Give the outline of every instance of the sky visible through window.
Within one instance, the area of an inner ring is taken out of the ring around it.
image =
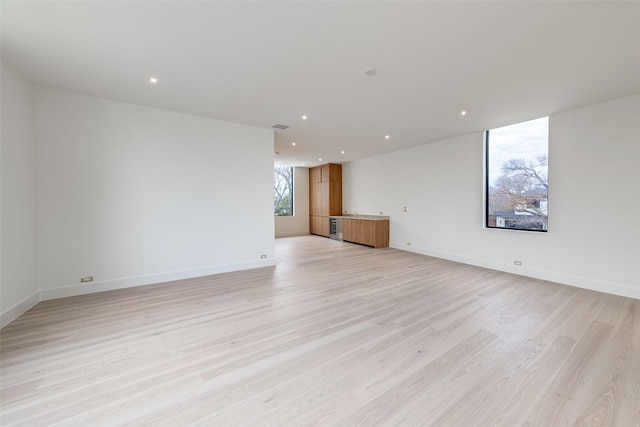
[[[494,186],[496,178],[502,174],[502,165],[512,158],[516,157],[529,161],[534,161],[539,154],[546,154],[548,150],[548,117],[538,119],[490,130],[489,149],[489,166],[488,171],[489,177],[489,184]]]

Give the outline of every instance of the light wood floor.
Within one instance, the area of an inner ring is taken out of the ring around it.
[[[125,290],[42,302],[1,331],[1,425],[93,425],[320,426],[382,425],[421,426],[640,426],[640,302],[390,249],[373,249],[311,236],[276,239],[278,266]]]

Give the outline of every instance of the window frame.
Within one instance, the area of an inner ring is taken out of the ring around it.
[[[291,170],[290,201],[290,211],[291,213],[283,215],[281,213],[280,215],[276,213],[276,207],[275,205],[273,213],[275,217],[291,217],[295,216],[295,205],[294,201],[295,185],[295,172],[294,167],[286,165],[282,165],[274,164],[274,170],[277,168],[286,168]],[[275,188],[274,193],[273,197],[275,197]],[[274,175],[274,181],[275,179],[275,173]]]
[[[484,131],[484,142],[483,146],[484,162],[484,196],[483,200],[484,204],[484,218],[483,225],[485,229],[530,232],[547,233],[549,228],[548,219],[548,212],[546,218],[546,227],[541,229],[525,228],[500,227],[496,225],[490,226],[490,212],[491,208],[490,199],[490,143],[490,131],[501,128],[496,128],[494,129],[489,129]],[[547,160],[547,175],[548,173],[549,139],[549,117],[545,116],[538,119],[529,120],[512,124],[515,125],[530,121],[539,120],[546,117],[547,119],[547,148],[546,152]],[[547,177],[546,190],[547,208],[548,210],[548,175]]]

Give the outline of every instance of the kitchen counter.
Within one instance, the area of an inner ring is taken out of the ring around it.
[[[352,219],[363,220],[376,221],[389,220],[390,218],[389,216],[375,215],[363,215],[357,214],[359,215],[351,214],[345,214],[347,215],[337,216],[330,216],[330,218],[335,218]]]
[[[332,237],[335,229],[335,238],[348,242],[358,243],[376,248],[389,247],[389,217],[381,215],[353,215],[330,216],[330,230]]]

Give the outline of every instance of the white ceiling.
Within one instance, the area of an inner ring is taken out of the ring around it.
[[[278,123],[291,126],[289,130],[275,132],[276,159],[293,165],[344,162],[539,117],[593,103],[640,92],[640,2],[347,2],[273,2],[113,1],[109,2],[1,1],[2,57],[25,73],[35,83],[113,99],[266,128]],[[379,71],[373,78],[364,73],[371,66]],[[159,77],[156,86],[148,83],[150,75]]]

